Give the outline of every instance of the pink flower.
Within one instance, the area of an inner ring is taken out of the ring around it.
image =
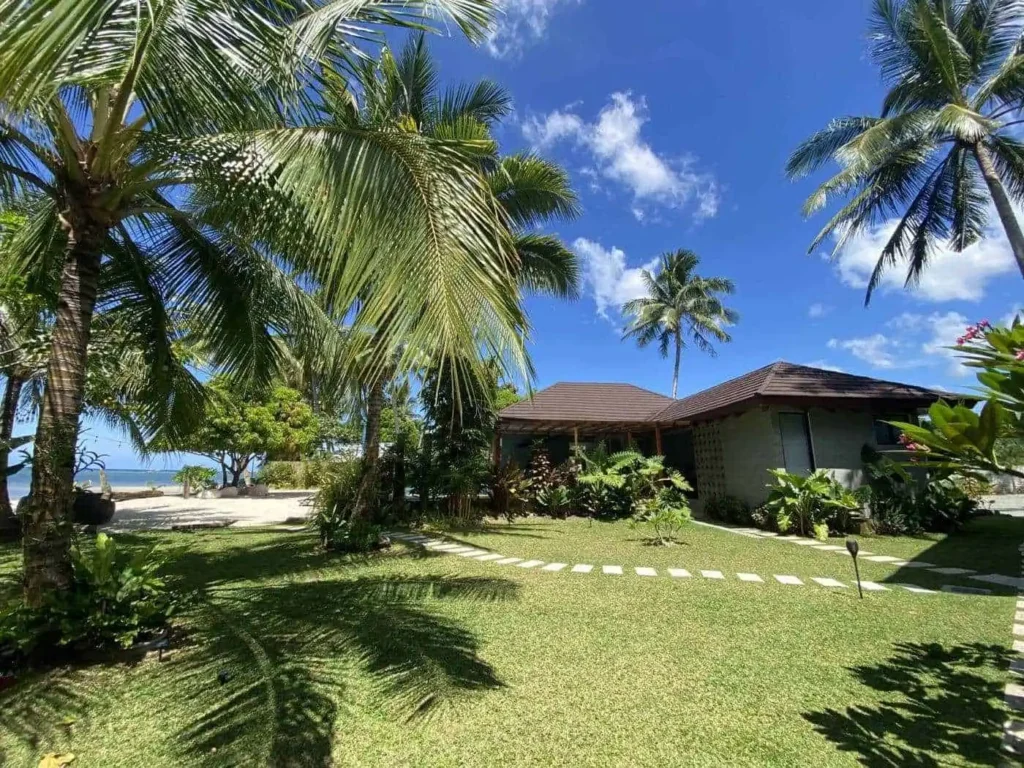
[[[1016,361],[1024,361],[1024,349],[1020,349],[1015,356]]]
[[[957,338],[956,343],[959,347],[960,346],[964,345],[966,340],[963,336]]]
[[[981,328],[992,328],[991,324],[987,319],[983,319],[978,323],[978,327]]]

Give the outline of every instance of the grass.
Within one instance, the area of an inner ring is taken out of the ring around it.
[[[335,557],[316,552],[313,536],[255,531],[119,536],[129,546],[160,546],[173,576],[199,596],[183,618],[185,637],[164,660],[58,669],[25,677],[0,696],[0,765],[31,766],[47,751],[73,751],[80,766],[569,765],[803,766],[906,765],[990,765],[997,763],[1014,599],[1009,597],[919,596],[893,590],[858,601],[855,592],[738,583],[534,572],[427,553],[400,545],[387,554],[363,558]],[[692,526],[686,532],[687,545],[663,549],[645,546],[636,533],[621,524],[526,523],[463,536],[523,557],[659,566],[683,552],[691,560],[771,564],[774,558],[796,558],[786,564],[848,566],[840,557]],[[17,557],[0,548],[0,565],[9,579]],[[216,680],[222,669],[232,676],[225,685]]]

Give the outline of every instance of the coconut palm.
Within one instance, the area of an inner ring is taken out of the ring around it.
[[[491,0],[424,0],[414,3],[373,0],[300,0],[290,3],[210,3],[203,0],[86,2],[79,0],[0,1],[0,207],[28,192],[43,195],[43,203],[13,244],[13,262],[27,275],[58,267],[61,276],[33,462],[31,503],[24,514],[24,585],[28,604],[39,605],[47,592],[70,586],[70,511],[73,464],[93,316],[103,295],[122,308],[132,331],[146,341],[146,363],[157,373],[173,364],[173,312],[188,311],[215,367],[258,381],[269,381],[281,356],[276,331],[302,332],[315,313],[287,275],[297,270],[324,288],[334,306],[347,307],[369,283],[375,291],[360,315],[368,325],[385,328],[381,342],[431,340],[441,355],[464,360],[483,347],[525,366],[520,333],[524,323],[514,282],[515,253],[488,186],[476,169],[490,144],[326,126],[318,119],[324,63],[353,59],[351,41],[371,37],[380,25],[409,24],[442,15],[479,40],[491,18]],[[177,408],[167,381],[160,409]]]
[[[731,342],[731,335],[724,329],[738,321],[739,317],[735,311],[724,306],[720,295],[732,295],[735,286],[731,280],[719,277],[705,278],[695,274],[700,258],[690,250],[663,254],[657,271],[642,270],[642,278],[647,295],[624,303],[622,313],[630,317],[623,338],[635,338],[639,347],[645,347],[657,340],[662,357],[667,357],[670,349],[674,349],[672,397],[677,397],[679,372],[682,349],[689,343],[712,356],[717,354],[713,342]]]
[[[959,252],[977,241],[984,232],[990,204],[994,206],[1020,269],[1024,275],[1024,235],[1013,211],[1013,202],[1024,198],[1024,145],[1008,129],[1018,123],[1024,88],[1024,4],[1019,0],[875,0],[871,21],[872,54],[889,89],[883,101],[880,117],[848,117],[837,119],[803,143],[788,160],[787,175],[796,179],[835,159],[841,170],[822,184],[804,204],[804,215],[814,214],[836,198],[849,198],[825,225],[810,246],[813,252],[827,236],[835,235],[834,256],[848,240],[866,228],[899,219],[881,252],[867,288],[867,302],[884,272],[901,261],[907,261],[907,285],[916,283],[936,248],[946,246]]]
[[[423,34],[412,35],[397,56],[385,48],[378,60],[364,60],[356,69],[356,94],[336,75],[331,81],[336,84],[325,100],[332,123],[348,128],[390,134],[414,134],[445,141],[480,142],[482,150],[476,161],[497,204],[516,253],[513,275],[522,290],[564,298],[575,298],[580,290],[577,257],[556,237],[538,232],[537,228],[553,220],[575,218],[579,205],[563,169],[531,153],[500,157],[490,134],[494,126],[511,111],[511,96],[496,84],[486,80],[441,91],[437,71]],[[363,456],[365,472],[358,501],[369,500],[380,446],[380,413],[385,401],[385,389],[396,368],[385,349],[377,353],[366,353],[362,379],[366,387]],[[402,343],[400,356],[421,361],[434,357],[433,344]],[[356,503],[353,515],[369,514],[365,503]]]

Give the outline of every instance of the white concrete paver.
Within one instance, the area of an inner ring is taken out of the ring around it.
[[[763,579],[759,575],[751,573],[736,573],[739,580],[744,582],[759,583],[763,583]]]
[[[874,555],[864,558],[873,562],[882,563],[904,562],[901,558],[887,555]]]
[[[671,578],[687,578],[691,577],[689,570],[678,568],[668,568],[668,572]]]
[[[557,572],[567,567],[567,563],[551,563],[545,566],[540,570],[552,572]]]
[[[847,585],[837,580],[830,578],[813,577],[812,580],[821,586],[829,588],[847,588]]]
[[[570,570],[574,573],[589,573],[593,570],[594,566],[590,564],[578,564],[573,566],[574,567]]]
[[[602,573],[606,575],[622,575],[623,571],[621,566],[613,565],[606,565],[602,567]]]
[[[658,575],[656,569],[648,567],[636,567],[635,571],[638,576],[647,577],[654,577]]]
[[[528,560],[517,564],[517,567],[528,569],[534,568],[544,564],[544,561],[538,560]]]
[[[863,580],[860,582],[862,589],[869,591],[888,591],[888,587],[885,586],[872,581],[865,581]]]
[[[899,583],[895,585],[901,587],[914,594],[936,594],[936,591],[915,585],[904,583]]]
[[[976,573],[975,570],[956,567],[941,567],[939,568],[932,568],[931,571],[935,573],[946,575],[963,575]]]
[[[518,563],[523,559],[515,557],[508,557],[495,561],[496,564],[501,565],[508,565]]]
[[[502,559],[505,557],[501,554],[493,553],[489,553],[482,555],[478,556],[474,559],[481,561],[490,561]]]
[[[796,585],[803,586],[804,582],[796,576],[790,575],[775,575],[774,578],[780,583],[786,585]]]
[[[937,566],[933,563],[922,561],[907,561],[900,563],[900,567],[911,568],[934,568]]]
[[[703,577],[710,579],[714,579],[721,580],[725,578],[724,574],[720,571],[716,570],[701,570],[700,572]]]

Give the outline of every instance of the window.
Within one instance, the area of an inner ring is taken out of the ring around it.
[[[875,443],[879,446],[894,446],[898,444],[901,433],[900,429],[886,422],[893,421],[900,421],[910,423],[916,422],[913,417],[905,413],[898,414],[888,414],[876,416],[874,423],[874,437]]]
[[[814,465],[807,414],[803,413],[779,413],[779,424],[786,471],[792,474],[808,475],[814,470]]]

